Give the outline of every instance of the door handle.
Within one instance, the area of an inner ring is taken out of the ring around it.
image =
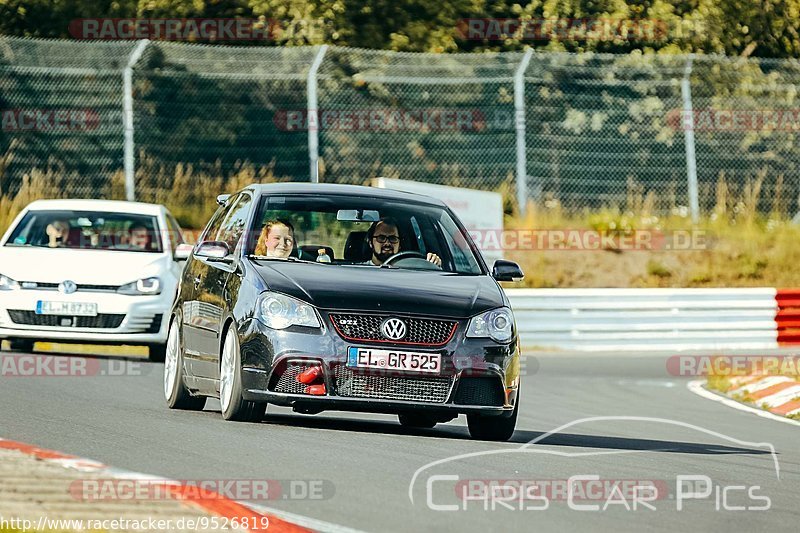
[[[202,282],[202,281],[201,277],[198,276],[194,278],[194,284],[195,288],[198,288]]]

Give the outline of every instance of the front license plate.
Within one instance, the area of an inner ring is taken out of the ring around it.
[[[36,308],[36,314],[41,315],[58,315],[81,316],[97,316],[97,303],[72,302],[37,301]]]
[[[441,369],[441,354],[407,352],[403,351],[367,348],[349,347],[348,354],[347,367],[356,368],[365,368],[399,370],[426,373],[439,373]]]

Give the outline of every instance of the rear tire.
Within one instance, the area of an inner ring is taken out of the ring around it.
[[[245,400],[242,395],[241,362],[241,356],[237,334],[234,327],[230,327],[226,334],[221,355],[220,378],[220,400],[222,407],[222,415],[225,420],[235,421],[252,422],[256,423],[261,421],[265,415],[267,404]]]
[[[164,392],[168,407],[172,409],[201,411],[204,407],[207,399],[202,396],[191,396],[184,383],[184,363],[182,339],[180,333],[180,326],[176,318],[172,319],[169,330],[168,338],[165,348],[164,383]]]
[[[518,392],[515,406],[511,416],[484,416],[470,413],[467,417],[469,431],[472,438],[477,440],[500,441],[507,441],[513,436],[515,429],[520,403],[519,393]]]
[[[435,427],[437,421],[427,416],[420,414],[398,414],[399,423],[404,427],[429,429]]]
[[[167,346],[165,342],[165,344],[161,344],[151,345],[148,346],[149,351],[148,356],[149,361],[154,362],[165,362]]]
[[[35,340],[30,339],[14,338],[8,339],[10,351],[17,352],[26,352],[28,353],[33,352],[34,348]]]

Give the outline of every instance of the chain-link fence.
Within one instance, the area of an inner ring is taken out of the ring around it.
[[[0,135],[0,196],[12,197],[36,181],[47,195],[130,198],[195,208],[219,193],[252,181],[287,180],[308,181],[318,167],[320,182],[367,183],[371,177],[382,176],[507,192],[510,198],[574,210],[648,202],[654,211],[709,212],[718,206],[795,214],[798,208],[800,147],[794,142],[800,130],[800,112],[796,102],[800,85],[800,62],[700,56],[571,54],[531,52],[444,55],[398,53],[331,47],[228,47],[156,42],[90,43],[0,38],[0,103],[3,125]],[[127,95],[126,68],[131,81]]]

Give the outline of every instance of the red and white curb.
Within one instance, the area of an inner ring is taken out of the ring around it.
[[[279,517],[275,512],[268,512],[262,507],[257,508],[227,498],[220,494],[213,493],[213,497],[194,490],[188,490],[187,486],[178,481],[109,467],[99,462],[46,449],[27,444],[0,438],[0,449],[16,451],[32,456],[38,459],[83,472],[102,475],[117,479],[135,479],[157,482],[169,488],[170,493],[176,500],[186,502],[214,515],[229,519],[233,523],[241,524],[245,523],[262,524],[265,518],[269,523],[268,531],[278,533],[304,533],[316,530],[342,531],[346,529],[338,526],[288,513],[281,513],[284,517]],[[296,517],[297,521],[289,520],[288,515]],[[245,531],[264,531],[257,529],[249,530],[241,529]],[[300,525],[301,520],[308,525]]]
[[[730,378],[732,388],[727,392],[728,396],[744,395],[756,405],[764,408],[774,414],[784,416],[800,414],[800,400],[795,400],[800,397],[800,383],[792,377],[784,376],[770,376],[756,375],[754,376],[739,376]]]
[[[793,425],[800,426],[800,421],[788,418],[787,415],[800,412],[800,403],[792,399],[800,395],[800,383],[793,379],[783,376],[760,376],[731,377],[734,387],[726,393],[710,390],[705,387],[706,381],[702,380],[691,381],[687,385],[690,391],[703,397],[726,405],[735,409],[773,420]],[[757,402],[753,405],[744,403],[731,397],[738,394],[746,394]],[[766,409],[760,408],[764,404]]]

